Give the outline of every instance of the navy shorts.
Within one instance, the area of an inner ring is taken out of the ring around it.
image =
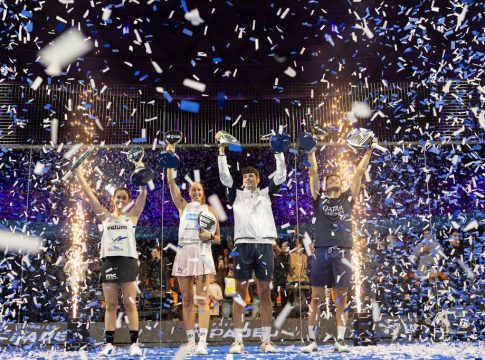
[[[311,286],[318,287],[339,288],[349,288],[352,277],[352,270],[349,266],[351,263],[351,248],[333,247],[316,247],[314,256],[309,257],[311,266],[310,277]]]
[[[270,281],[272,277],[274,264],[273,255],[273,245],[269,244],[264,244],[242,243],[243,244],[238,244],[234,247],[233,252],[237,252],[239,256],[234,256],[234,276],[236,280],[242,281],[246,281],[252,278],[252,273],[254,269],[256,279],[266,281]]]
[[[124,283],[136,281],[138,276],[138,260],[134,258],[121,256],[110,256],[102,259],[101,283],[117,283],[122,284]]]

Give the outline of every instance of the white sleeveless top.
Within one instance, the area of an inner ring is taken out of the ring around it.
[[[101,258],[104,258],[112,256],[123,256],[138,259],[138,254],[136,250],[135,229],[135,225],[131,219],[127,215],[123,215],[121,218],[117,219],[112,218],[111,215],[102,222],[103,231],[101,245]]]
[[[204,210],[208,212],[208,207],[206,204],[202,205],[198,202],[188,202],[184,210],[180,219],[178,242],[180,244],[199,243],[198,218],[200,212]]]

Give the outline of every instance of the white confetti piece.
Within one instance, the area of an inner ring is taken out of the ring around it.
[[[187,78],[183,80],[183,85],[187,87],[195,90],[200,92],[204,92],[206,89],[206,84],[200,82]]]
[[[477,220],[474,220],[469,223],[463,228],[463,231],[467,232],[476,229],[478,229],[479,224],[478,224]]]
[[[40,162],[37,162],[35,166],[33,171],[34,173],[34,174],[38,175],[42,175],[43,171],[45,167],[45,165]]]
[[[288,302],[287,302],[284,307],[280,312],[278,316],[274,322],[274,328],[278,330],[280,330],[284,324],[287,318],[290,314],[294,307],[293,305]]]
[[[59,124],[58,120],[54,118],[54,120],[53,118],[50,125],[51,131],[51,144],[52,146],[56,146],[57,145],[58,133],[58,124]]]
[[[43,80],[42,78],[38,76],[33,82],[30,87],[32,90],[36,91],[39,87],[42,84]]]
[[[189,21],[190,21],[193,26],[197,26],[203,23],[204,23],[204,21],[200,16],[199,12],[197,8],[195,8],[190,11],[185,13],[184,18]]]
[[[87,53],[92,49],[92,42],[85,39],[82,33],[75,28],[71,28],[63,33],[50,44],[41,49],[38,53],[40,60],[46,67],[46,73],[52,76],[57,76],[61,74],[62,69],[73,62],[73,61]]]
[[[208,203],[213,207],[216,214],[218,218],[219,222],[223,222],[227,220],[228,219],[227,215],[224,210],[224,208],[219,198],[216,194],[214,194],[208,197]]]
[[[20,250],[27,253],[34,254],[38,253],[42,245],[43,239],[39,237],[32,236],[28,236],[24,234],[18,233],[13,233],[8,231],[0,230],[0,249],[11,251],[15,251]]]
[[[292,67],[288,66],[288,67],[284,72],[287,76],[291,77],[295,77],[296,76],[296,72]]]

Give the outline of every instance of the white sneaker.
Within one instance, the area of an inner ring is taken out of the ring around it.
[[[268,342],[263,342],[261,345],[261,351],[264,353],[277,353],[278,351],[278,350],[271,341],[266,341]]]
[[[229,350],[229,353],[232,354],[242,354],[244,351],[244,347],[243,342],[235,342],[237,341],[233,342]]]
[[[186,354],[187,355],[194,355],[196,350],[196,346],[195,342],[189,342],[191,343],[187,343],[183,346],[185,347],[184,351]]]
[[[341,352],[349,352],[350,350],[345,343],[343,339],[337,339],[334,346],[334,351]]]
[[[195,355],[208,355],[208,348],[207,343],[203,343],[199,342],[197,346],[195,351]]]
[[[130,356],[134,357],[137,356],[142,356],[142,351],[138,343],[132,343],[130,347]]]
[[[302,347],[300,351],[302,353],[311,353],[315,351],[318,351],[318,346],[316,342],[317,341],[312,341],[307,345]]]
[[[103,357],[108,357],[115,356],[116,354],[116,348],[110,343],[106,343],[103,347],[99,355]]]

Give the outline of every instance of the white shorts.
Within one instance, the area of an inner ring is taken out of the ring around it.
[[[202,243],[187,244],[179,245],[179,246],[173,265],[172,276],[194,276],[210,274],[215,274],[216,272],[215,265],[211,250],[211,244],[207,244],[200,242]]]

